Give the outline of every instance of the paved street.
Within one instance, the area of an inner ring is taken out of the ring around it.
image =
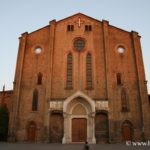
[[[0,150],[83,150],[83,144],[68,144],[64,145],[60,144],[44,144],[36,143],[38,144],[21,143],[0,143]],[[90,145],[90,150],[131,150],[129,149],[134,150],[149,150],[150,148],[150,146],[127,146],[124,144],[101,144],[97,145],[97,144],[95,145]]]

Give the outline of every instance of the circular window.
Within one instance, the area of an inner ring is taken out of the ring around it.
[[[35,54],[40,54],[42,50],[42,48],[38,47],[36,48],[35,49]]]
[[[120,45],[117,49],[118,53],[123,54],[125,50],[125,48],[121,46]]]
[[[74,48],[79,51],[81,51],[85,46],[85,41],[82,39],[78,39],[74,41]]]

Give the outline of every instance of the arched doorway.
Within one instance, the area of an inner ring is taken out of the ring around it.
[[[28,137],[28,141],[31,142],[35,142],[36,140],[36,124],[32,121],[30,122],[29,122],[27,130],[28,135],[27,133]]]
[[[96,114],[95,119],[95,131],[96,143],[104,143],[108,142],[108,132],[109,134],[108,129],[108,117],[107,113],[104,113],[100,112]]]
[[[63,123],[64,120],[61,112],[52,112],[50,118],[50,142],[53,143],[62,143],[63,133],[64,129],[63,131],[64,128]]]
[[[132,123],[131,125],[130,121],[124,121],[122,125],[122,136],[124,141],[131,141],[132,139],[132,134],[133,136],[132,129]]]
[[[95,140],[95,130],[94,126],[95,110],[95,105],[94,100],[93,100],[85,94],[79,91],[76,92],[76,93],[69,97],[64,101],[63,107],[64,125],[64,130],[63,143],[82,142],[88,141],[89,143],[93,143],[93,145],[96,141]]]

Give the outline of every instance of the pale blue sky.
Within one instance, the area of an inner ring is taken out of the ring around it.
[[[15,70],[16,65],[16,61],[18,49],[18,37],[23,33],[27,31],[29,33],[49,24],[49,21],[54,19],[59,20],[80,12],[99,20],[108,20],[111,25],[121,28],[125,30],[129,31],[133,30],[138,32],[142,36],[141,41],[144,62],[145,68],[146,78],[149,82],[148,81],[149,92],[150,94],[150,0],[0,0],[0,91],[2,88],[3,84],[5,84],[7,90],[12,89]]]

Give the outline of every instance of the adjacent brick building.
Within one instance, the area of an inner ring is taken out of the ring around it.
[[[11,113],[12,111],[12,109],[13,105],[12,107],[13,101],[13,90],[8,90],[10,91],[6,90],[8,91],[2,90],[4,91],[0,91],[0,107],[4,105],[6,105],[9,112]]]
[[[150,138],[150,117],[149,115],[150,109],[144,71],[140,41],[140,37],[136,31],[129,32],[110,25],[108,21],[100,21],[80,13],[74,15],[59,21],[54,20],[50,21],[50,24],[38,30],[31,33],[23,33],[19,39],[20,41],[16,69],[14,84],[14,91],[13,112],[11,116],[9,130],[9,140],[26,141],[35,142],[33,141],[54,142],[67,143],[88,141],[90,143],[101,143],[108,142],[112,143],[121,142],[127,140],[145,140]]]

